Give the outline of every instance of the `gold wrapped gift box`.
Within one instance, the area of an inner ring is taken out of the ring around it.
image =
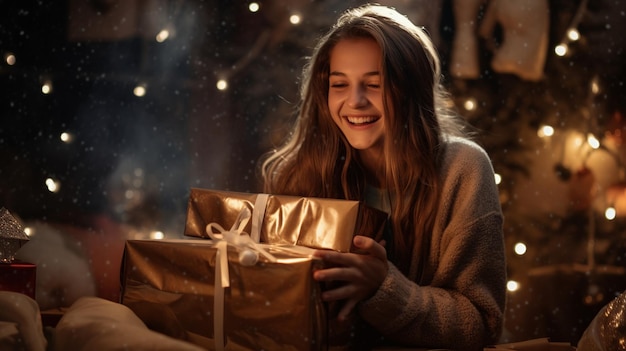
[[[211,240],[128,241],[125,249],[122,279],[122,302],[133,310],[151,329],[213,349],[218,345],[225,345],[227,350],[340,350],[352,348],[360,323],[356,318],[342,324],[335,317],[341,303],[323,303],[319,291],[325,288],[313,280],[312,272],[322,267],[323,261],[309,256],[313,249],[328,249],[344,252],[351,251],[353,235],[364,235],[380,240],[388,215],[358,201],[232,192],[191,188],[184,234],[189,237],[208,238],[214,234],[207,233],[207,225],[217,224],[226,231],[250,236],[253,242],[260,242],[270,251],[276,251],[277,262],[262,261],[252,266],[241,265],[236,246],[228,245],[228,270],[230,274],[230,286],[222,290],[217,287],[216,270],[217,243]],[[224,293],[223,314],[214,306],[216,293]],[[298,247],[308,253],[286,253],[284,247]],[[224,329],[224,342],[213,332]],[[248,212],[247,222],[239,222],[244,212]],[[222,322],[216,330],[216,319]]]
[[[227,229],[232,226],[244,207],[259,215],[259,239],[261,243],[296,245],[314,248],[330,249],[342,252],[351,251],[353,235],[362,235],[381,240],[387,216],[384,212],[369,207],[358,201],[333,199],[247,193],[220,191],[207,189],[191,188],[188,204],[187,217],[184,235],[196,237],[207,237],[206,225],[215,221]],[[254,218],[247,225],[244,231],[253,235],[255,231],[252,227],[255,223]]]
[[[306,255],[281,251],[276,248],[266,247],[277,258],[277,262],[269,262],[262,257],[254,266],[240,265],[236,249],[229,245],[227,250],[230,287],[224,289],[224,299],[223,324],[216,329],[224,329],[225,350],[326,350],[328,346],[328,326],[325,306],[320,297],[320,285],[312,279],[312,271],[322,267],[322,261]],[[128,240],[125,248],[122,279],[122,303],[130,308],[152,329],[174,337],[192,342],[211,350],[215,348],[214,300],[216,295],[215,278],[217,250],[213,240]]]

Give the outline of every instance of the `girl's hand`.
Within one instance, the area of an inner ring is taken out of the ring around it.
[[[345,283],[335,288],[323,292],[322,297],[325,301],[347,300],[338,315],[339,320],[345,320],[357,303],[370,297],[376,292],[386,277],[388,270],[386,251],[383,245],[370,238],[362,236],[354,236],[353,243],[359,253],[342,253],[326,250],[319,250],[315,252],[315,256],[319,257],[331,265],[331,267],[314,272],[314,279],[318,281],[340,281]]]

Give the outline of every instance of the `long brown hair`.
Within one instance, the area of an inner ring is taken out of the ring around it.
[[[385,101],[385,138],[384,153],[385,185],[389,192],[397,195],[390,216],[393,232],[394,263],[406,273],[417,272],[419,262],[411,262],[412,249],[419,248],[424,253],[425,245],[433,228],[440,190],[438,172],[442,151],[442,141],[447,135],[462,135],[462,125],[453,113],[445,91],[441,84],[441,67],[435,48],[425,32],[393,9],[376,5],[365,5],[345,12],[327,34],[320,39],[303,71],[300,101],[296,123],[292,133],[283,145],[265,156],[261,168],[265,191],[269,193],[362,200],[366,183],[365,174],[354,150],[333,121],[328,108],[329,71],[331,51],[339,41],[348,38],[370,38],[376,41],[382,50],[383,101]]]

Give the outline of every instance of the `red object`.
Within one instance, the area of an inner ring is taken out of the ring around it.
[[[30,263],[18,261],[15,261],[11,263],[0,263],[0,291],[11,291],[21,293],[35,299],[36,271],[36,265]]]

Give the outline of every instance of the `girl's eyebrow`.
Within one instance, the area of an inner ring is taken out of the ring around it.
[[[330,76],[346,76],[346,74],[342,72],[336,71],[331,71],[330,74]],[[375,76],[380,75],[379,71],[373,71],[363,74],[363,76]]]

